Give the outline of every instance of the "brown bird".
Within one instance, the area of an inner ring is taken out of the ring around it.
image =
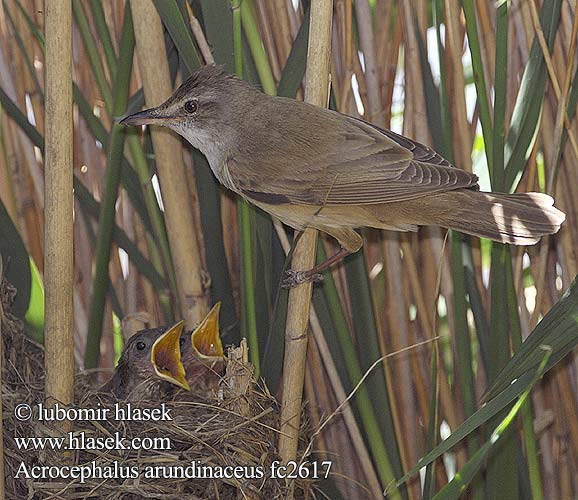
[[[193,73],[167,101],[157,107],[136,113],[120,121],[126,125],[155,124],[165,126],[180,134],[205,155],[217,179],[225,186],[297,230],[313,227],[336,238],[343,249],[320,267],[294,274],[292,285],[312,279],[315,273],[360,248],[363,241],[354,228],[364,226],[401,231],[416,231],[419,225],[436,225],[500,242],[521,245],[535,244],[543,235],[555,233],[565,218],[564,213],[554,207],[552,197],[541,193],[508,194],[479,192],[478,176],[455,167],[427,146],[359,119],[296,100],[266,95],[239,78],[225,73],[219,66],[205,66]]]
[[[113,393],[118,399],[131,400],[153,400],[168,396],[173,392],[175,385],[190,390],[185,375],[185,371],[182,363],[179,344],[185,321],[181,321],[170,327],[165,327],[143,330],[139,331],[129,339],[123,351],[112,378],[101,388],[101,392]]]
[[[186,379],[193,393],[205,393],[210,390],[217,388],[224,370],[224,353],[219,330],[219,315],[221,303],[217,302],[193,332],[184,333],[181,337],[180,345],[182,356],[182,361],[186,374]]]

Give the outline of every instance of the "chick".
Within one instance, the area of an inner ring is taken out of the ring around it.
[[[124,348],[118,364],[112,377],[101,389],[102,392],[108,392],[123,400],[157,400],[169,396],[176,390],[175,386],[190,390],[185,374],[185,370],[181,361],[181,355],[179,344],[185,321],[181,321],[172,326],[141,330],[131,337]]]
[[[192,332],[185,332],[181,337],[180,344],[183,364],[186,374],[186,380],[193,393],[204,394],[217,388],[223,374],[225,366],[224,352],[219,331],[219,315],[221,304],[219,301]]]

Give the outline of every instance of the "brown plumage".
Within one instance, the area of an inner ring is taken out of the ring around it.
[[[180,353],[179,344],[184,322],[181,321],[173,326],[156,328],[139,331],[129,339],[124,348],[114,373],[110,380],[102,386],[101,391],[112,394],[118,399],[135,401],[140,400],[157,400],[165,398],[172,394],[178,386],[188,389]]]
[[[358,119],[292,99],[267,96],[237,77],[225,74],[220,68],[207,66],[199,69],[164,103],[157,107],[127,117],[121,122],[128,125],[159,124],[175,130],[206,156],[214,173],[221,183],[295,229],[314,227],[335,237],[346,251],[355,252],[362,246],[362,240],[354,228],[364,226],[402,231],[415,231],[419,225],[436,225],[505,243],[524,245],[536,243],[543,235],[555,233],[566,216],[553,206],[553,198],[542,193],[508,194],[478,192],[478,177],[452,165],[433,150],[413,140]]]

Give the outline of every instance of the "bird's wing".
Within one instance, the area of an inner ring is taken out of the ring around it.
[[[309,136],[300,131],[280,128],[278,123],[272,123],[268,130],[270,141],[266,146],[254,146],[253,150],[228,158],[227,167],[238,191],[255,201],[272,204],[299,204],[324,206],[351,204],[378,204],[415,199],[429,194],[462,188],[477,187],[477,179],[475,175],[454,167],[446,160],[431,149],[406,137],[379,128],[361,120],[318,108],[306,107],[300,118],[315,126],[308,128]]]

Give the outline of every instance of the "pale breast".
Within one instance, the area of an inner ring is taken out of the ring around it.
[[[234,181],[232,177],[228,168],[228,163],[227,160],[219,162],[214,168],[213,163],[209,162],[214,173],[217,178],[222,185],[231,190],[238,193],[239,192],[235,185]]]

